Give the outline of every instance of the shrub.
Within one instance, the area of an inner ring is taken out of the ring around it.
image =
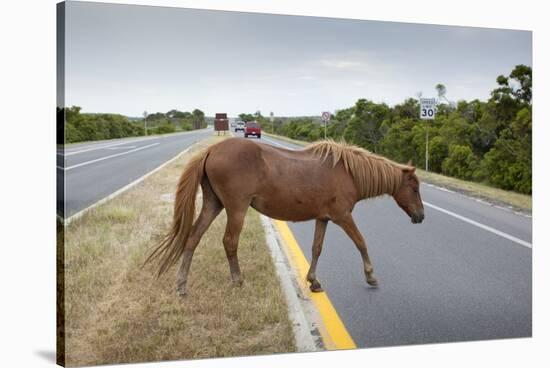
[[[451,145],[449,148],[449,156],[442,162],[442,169],[443,173],[455,177],[468,180],[473,178],[479,166],[479,161],[469,146],[459,145]]]

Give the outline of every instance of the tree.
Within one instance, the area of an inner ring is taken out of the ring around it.
[[[344,132],[344,137],[347,141],[369,149],[375,152],[378,152],[378,144],[383,135],[380,130],[381,123],[390,115],[390,108],[385,104],[377,104],[371,101],[364,99],[359,99],[356,103],[354,109],[354,113]]]
[[[327,136],[337,140],[342,138],[345,130],[351,119],[354,113],[354,106],[346,109],[337,110],[335,114],[331,117],[330,122],[327,127]]]
[[[530,107],[526,107],[519,111],[516,117],[510,126],[504,130],[489,152],[484,157],[482,163],[482,168],[489,183],[504,189],[513,190],[523,193],[531,194],[532,188],[532,113]]]
[[[442,170],[445,174],[468,180],[474,178],[479,165],[478,159],[473,153],[469,146],[461,145],[451,145],[449,148],[449,156],[442,162]]]
[[[436,90],[439,98],[441,99],[442,98],[446,100],[447,100],[445,96],[447,91],[445,86],[442,84],[437,84],[435,87]]]
[[[243,113],[242,113],[238,115],[240,119],[244,122],[254,121],[255,120],[255,116],[251,114]]]
[[[194,124],[193,125],[194,129],[199,129],[206,126],[205,117],[205,116],[204,112],[199,109],[194,109],[192,113],[193,119]]]
[[[413,140],[414,135],[412,131],[417,122],[412,119],[403,119],[389,124],[387,131],[380,143],[380,152],[384,155],[398,162],[404,163],[411,160],[415,163],[419,162],[419,156],[414,145]]]
[[[532,71],[531,67],[524,65],[517,65],[509,75],[508,78],[500,74],[497,78],[497,83],[500,87],[496,89],[492,92],[493,98],[497,101],[505,97],[512,97],[518,102],[523,105],[528,105],[531,103],[532,93]]]

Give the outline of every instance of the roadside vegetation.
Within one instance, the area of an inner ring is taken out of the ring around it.
[[[445,86],[439,83],[436,87],[439,103],[435,120],[425,121],[419,119],[419,104],[417,98],[410,98],[392,107],[361,98],[353,106],[336,111],[327,127],[327,137],[337,140],[342,139],[388,157],[399,162],[407,162],[410,158],[417,167],[425,168],[425,143],[426,129],[429,134],[429,171],[460,179],[481,183],[498,188],[524,194],[532,193],[532,90],[532,69],[526,65],[517,65],[507,77],[501,75],[496,78],[496,86],[486,103],[478,100],[453,102],[447,99]],[[315,141],[324,137],[324,128],[319,119],[310,117],[277,119],[272,123],[258,111],[254,114],[240,114],[242,120],[254,119],[260,122],[264,131],[303,141]]]
[[[171,199],[178,179],[190,155],[185,155],[151,176],[135,187],[112,200],[90,211],[65,227],[64,234],[64,267],[59,268],[64,276],[64,311],[66,364],[71,365],[88,365],[263,354],[295,351],[294,339],[285,301],[265,240],[259,216],[253,209],[249,210],[240,240],[239,253],[244,282],[241,288],[233,287],[222,242],[225,225],[225,213],[220,214],[204,236],[195,253],[189,277],[188,294],[183,300],[175,294],[175,268],[158,280],[154,266],[141,267],[149,250],[159,241],[170,225],[173,205]],[[214,137],[196,144],[194,152],[224,138]]]
[[[144,118],[131,118],[118,114],[113,114],[103,113],[99,114],[91,113],[81,113],[81,107],[74,106],[58,111],[61,121],[65,120],[65,143],[70,143],[140,136],[146,135]],[[146,117],[147,129],[147,134],[164,134],[203,128],[207,126],[204,114],[201,110],[196,109],[191,112],[183,112],[176,110],[171,110],[166,113],[157,112]],[[63,142],[62,138],[57,140]]]

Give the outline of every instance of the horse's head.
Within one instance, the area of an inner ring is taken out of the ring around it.
[[[419,190],[419,181],[415,173],[415,167],[411,166],[410,163],[402,171],[403,178],[402,183],[398,191],[393,196],[396,202],[407,214],[411,219],[412,223],[421,223],[424,218],[424,209]]]

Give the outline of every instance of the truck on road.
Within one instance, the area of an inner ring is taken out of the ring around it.
[[[259,124],[255,121],[250,121],[252,122],[247,122],[244,129],[244,138],[248,138],[249,135],[253,135],[259,138],[261,138],[261,128]]]

